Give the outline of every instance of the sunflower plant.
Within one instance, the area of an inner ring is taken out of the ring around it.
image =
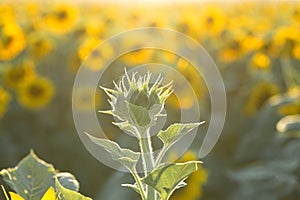
[[[189,175],[197,170],[200,161],[192,161],[181,163],[167,163],[162,161],[170,147],[191,131],[203,123],[176,123],[171,125],[165,130],[160,130],[156,136],[162,141],[163,146],[156,158],[154,156],[154,152],[152,146],[152,141],[150,133],[150,129],[158,122],[160,116],[164,116],[163,111],[166,99],[172,94],[172,82],[162,85],[163,79],[160,75],[153,83],[150,83],[151,73],[139,77],[135,72],[130,77],[125,69],[125,73],[117,84],[114,81],[115,89],[101,87],[109,97],[109,102],[111,106],[111,110],[99,112],[112,115],[117,121],[112,123],[117,126],[123,131],[128,133],[135,137],[139,142],[140,151],[136,152],[132,150],[120,147],[118,143],[107,139],[97,138],[86,133],[93,142],[102,147],[111,155],[112,159],[122,164],[132,175],[135,181],[133,184],[122,184],[122,186],[131,188],[139,194],[142,200],[168,200],[175,190],[186,185],[184,181]],[[143,165],[143,173],[138,173],[137,164],[141,158]]]

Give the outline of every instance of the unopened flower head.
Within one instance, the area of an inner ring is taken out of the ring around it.
[[[159,74],[158,78],[152,84],[150,81],[151,77],[151,73],[148,72],[147,75],[135,77],[138,75],[134,72],[130,77],[125,70],[125,74],[117,84],[114,81],[115,89],[104,88],[100,86],[106,93],[110,98],[109,102],[112,109],[108,111],[101,111],[99,112],[110,114],[117,118],[118,122],[114,122],[115,125],[119,126],[119,128],[132,134],[137,137],[141,137],[140,133],[145,131],[154,125],[156,121],[158,116],[163,116],[162,112],[163,110],[165,101],[173,91],[172,88],[172,81],[165,85],[162,85],[163,79]]]

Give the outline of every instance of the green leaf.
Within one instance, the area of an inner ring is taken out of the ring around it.
[[[136,105],[129,103],[129,112],[131,117],[134,122],[135,123],[140,126],[143,127],[148,126],[151,121],[148,110],[144,107]]]
[[[79,182],[78,182],[73,174],[66,172],[62,172],[57,174],[56,173],[55,178],[57,178],[61,185],[66,188],[74,191],[79,191]]]
[[[79,193],[65,188],[61,185],[57,179],[56,178],[56,182],[55,182],[57,190],[58,195],[58,199],[61,200],[92,200],[91,198],[83,196],[83,195]]]
[[[139,134],[139,133],[135,126],[134,126],[127,121],[123,121],[125,122],[112,122],[113,124],[117,126],[122,130],[127,132],[138,138],[140,137]]]
[[[102,147],[107,151],[109,152],[112,157],[112,159],[118,161],[130,170],[134,169],[135,166],[141,154],[128,149],[124,149],[119,146],[116,142],[106,139],[97,138],[86,133],[89,138],[96,144]]]
[[[142,179],[142,182],[154,188],[159,194],[161,198],[161,200],[168,200],[171,195],[178,187],[182,185],[182,181],[184,181],[191,173],[195,172],[198,168],[197,164],[202,163],[199,161],[188,161],[190,162],[182,163],[162,164],[152,172]]]
[[[20,161],[16,167],[2,170],[0,173],[1,176],[3,176],[3,180],[18,194],[27,200],[40,200],[44,194],[50,186],[54,186],[54,181],[53,177],[55,174],[55,170],[53,166],[43,161],[36,156],[33,151],[30,151],[30,154]]]
[[[163,131],[164,130],[159,131],[158,135],[157,135],[162,141],[166,147],[169,147],[175,143],[186,134],[193,130],[195,128],[204,123],[205,122],[202,122],[198,123],[191,123],[181,124],[177,123],[170,125],[167,129]]]

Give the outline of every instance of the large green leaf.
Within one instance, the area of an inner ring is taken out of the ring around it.
[[[26,200],[40,200],[44,194],[50,186],[54,186],[54,181],[53,177],[55,174],[55,170],[53,166],[43,161],[36,156],[33,151],[30,151],[30,154],[20,161],[16,167],[2,170],[0,173],[1,176],[3,176],[3,180],[16,192]]]
[[[176,123],[171,125],[165,130],[163,130],[159,131],[158,135],[157,135],[162,141],[167,148],[175,143],[186,134],[193,130],[195,128],[204,123],[205,122],[201,122],[199,123],[188,123],[184,124]]]
[[[183,182],[191,173],[195,172],[198,168],[197,164],[202,163],[199,161],[190,161],[185,163],[163,164],[161,165],[152,172],[142,179],[142,182],[154,188],[159,194],[161,198],[161,200],[168,200],[171,195],[178,186],[182,184],[182,180]]]
[[[91,198],[83,196],[83,195],[79,193],[65,188],[61,185],[57,179],[56,178],[56,182],[55,182],[57,190],[58,195],[58,199],[61,200],[92,200]]]
[[[140,157],[140,153],[138,153],[128,149],[124,149],[119,146],[116,142],[106,139],[97,138],[86,133],[89,138],[96,144],[102,147],[107,151],[109,152],[112,157],[112,159],[118,161],[130,170],[133,170],[136,164]]]
[[[133,120],[138,126],[143,127],[148,126],[151,121],[148,110],[144,107],[136,105],[129,103],[129,111],[130,115]]]

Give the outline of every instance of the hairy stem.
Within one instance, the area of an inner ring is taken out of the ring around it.
[[[146,134],[144,134],[144,137],[140,138],[140,145],[142,156],[144,168],[145,176],[149,174],[154,168],[153,151],[152,152],[151,138],[149,132],[148,130]],[[147,186],[146,188],[147,194],[147,200],[156,200],[156,194],[154,189],[150,187]]]
[[[160,152],[155,162],[155,167],[156,167],[160,164],[168,149],[166,147],[165,149],[165,145]]]
[[[142,199],[142,200],[146,200],[146,195],[144,189],[140,180],[140,178],[137,173],[138,172],[134,171],[130,173],[133,175],[133,176],[136,182],[140,192]]]

